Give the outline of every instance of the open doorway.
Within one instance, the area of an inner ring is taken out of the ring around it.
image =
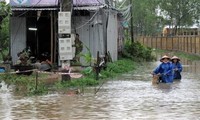
[[[37,60],[42,61],[48,59],[50,60],[51,50],[51,21],[50,12],[48,11],[43,11],[37,12],[39,11],[34,11],[33,14],[34,17],[27,17],[27,47],[29,47],[31,51],[31,55],[35,57],[36,59]]]

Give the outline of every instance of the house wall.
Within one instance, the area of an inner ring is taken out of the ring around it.
[[[118,26],[117,13],[111,10],[109,12],[108,24],[107,31],[107,51],[109,51],[112,59],[114,61],[116,61],[118,57],[118,39],[117,41],[118,37]]]
[[[11,38],[9,39],[11,39],[10,43],[11,49],[11,53],[13,64],[15,64],[17,62],[18,58],[17,53],[18,53],[23,50],[26,46],[26,18],[24,17],[11,17],[10,20],[10,34]]]
[[[101,54],[99,55],[104,54],[104,48],[103,33],[102,18],[101,14],[97,13],[91,13],[90,16],[74,16],[72,19],[74,24],[72,24],[72,32],[76,32],[75,31],[79,34],[80,38],[79,36],[80,39],[83,43],[85,45],[88,47],[89,47],[91,54],[92,52],[93,58],[96,58],[97,56],[97,51],[101,52],[99,53]],[[84,47],[82,53],[86,53],[88,52],[85,46]],[[81,62],[84,62],[83,58],[81,58]],[[94,19],[91,19],[92,18]]]

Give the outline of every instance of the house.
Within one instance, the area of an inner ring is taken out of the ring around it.
[[[200,35],[200,30],[199,26],[195,25],[191,26],[181,26],[176,28],[175,26],[165,26],[163,29],[163,33],[162,31],[163,36],[171,36],[175,35],[175,34],[179,36],[187,35],[191,36],[189,35],[195,36]]]
[[[17,63],[16,62],[18,58],[17,54],[25,48],[28,48],[32,51],[32,55],[38,59],[42,59],[43,55],[46,54],[48,55],[50,60],[54,63],[59,63],[58,38],[59,38],[58,29],[58,13],[60,12],[61,2],[58,0],[10,0],[11,9],[13,13],[10,20],[10,29],[11,39],[10,43],[11,49],[11,55],[13,59],[13,63]],[[98,57],[97,56],[97,51],[99,51],[100,55],[105,55],[105,51],[110,51],[109,52],[113,61],[117,60],[118,56],[118,50],[121,45],[123,38],[123,28],[120,22],[120,17],[119,12],[110,6],[106,0],[73,0],[73,4],[71,7],[71,30],[72,34],[78,33],[80,37],[80,40],[89,48],[94,58]],[[88,53],[86,47],[84,47],[82,53]]]

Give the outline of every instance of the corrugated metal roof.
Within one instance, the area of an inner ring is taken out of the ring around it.
[[[10,0],[11,10],[15,11],[32,10],[56,10],[59,8],[51,8],[57,6],[58,6],[58,1],[60,0]],[[74,11],[75,10],[98,10],[99,8],[103,8],[105,5],[105,0],[73,0]]]
[[[103,0],[73,0],[73,5],[76,6],[93,6],[104,5],[105,3],[105,1]]]
[[[31,10],[35,11],[34,10],[36,11],[39,10],[58,10],[58,8],[25,8],[19,7],[21,8],[11,8],[12,11],[20,11]]]
[[[104,7],[103,5],[99,6],[92,6],[78,7],[74,7],[74,10],[97,10]]]

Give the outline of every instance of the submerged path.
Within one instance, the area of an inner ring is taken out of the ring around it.
[[[122,120],[126,119],[137,120],[191,120],[191,119],[195,120],[200,119],[200,76],[199,72],[200,66],[200,62],[194,62],[183,60],[183,68],[184,70],[182,74],[183,79],[179,82],[177,81],[172,84],[162,84],[154,86],[151,83],[151,77],[150,73],[160,62],[152,62],[143,64],[139,69],[133,72],[127,73],[119,77],[109,81],[104,84],[97,94],[94,94],[94,88],[92,88],[87,92],[83,95],[75,96],[71,96],[63,94],[54,94],[42,96],[32,97],[23,97],[14,95],[11,90],[7,89],[4,84],[0,91],[0,119],[53,119],[64,120],[87,119],[94,120],[98,119],[113,120]]]

